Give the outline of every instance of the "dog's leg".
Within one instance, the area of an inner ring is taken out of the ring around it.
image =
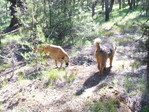
[[[102,67],[101,63],[98,63],[98,65],[99,73],[102,74]]]
[[[55,63],[56,67],[58,67],[57,64],[57,60],[55,58]]]
[[[103,64],[100,70],[100,74],[103,75],[104,68]]]
[[[104,67],[102,66],[100,70],[100,74],[103,75],[103,73]]]
[[[98,64],[98,68],[100,71],[100,66],[101,66],[99,62]]]
[[[100,70],[100,74],[103,75],[104,68],[106,68],[106,59],[104,60],[102,60]]]
[[[98,68],[100,74],[101,71],[101,62],[100,58],[97,57],[96,60],[97,58]]]
[[[112,55],[110,58],[110,67],[112,67],[113,57]]]
[[[61,64],[60,67],[61,68],[62,68],[63,62],[62,58],[61,60],[59,60]]]

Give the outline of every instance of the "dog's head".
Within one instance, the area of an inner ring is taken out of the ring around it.
[[[68,67],[69,63],[69,59],[68,55],[64,57],[64,60],[66,64],[66,67]]]
[[[38,46],[35,50],[34,48],[34,52],[43,52],[44,50],[45,49],[41,46]]]

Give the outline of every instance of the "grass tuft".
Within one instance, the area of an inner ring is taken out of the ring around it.
[[[0,71],[2,71],[10,67],[10,65],[8,64],[6,64],[0,67]]]
[[[100,32],[102,36],[111,36],[115,33],[111,31],[101,30]]]
[[[118,105],[120,105],[120,101],[115,99],[107,99],[109,100],[105,99],[104,101],[100,101],[96,102],[93,104],[92,103],[91,110],[93,112],[116,112]]]
[[[67,74],[67,72],[65,76],[64,74],[64,80],[65,78],[66,82],[70,83],[74,81],[76,79],[77,73],[73,73]]]
[[[141,112],[149,112],[149,106],[145,106],[147,107],[143,107],[141,110]]]
[[[46,87],[48,88],[52,86],[54,85],[52,84],[54,84],[56,80],[61,79],[61,74],[63,71],[55,69],[53,69],[49,71],[42,71],[41,74],[42,72],[42,76],[46,81]]]

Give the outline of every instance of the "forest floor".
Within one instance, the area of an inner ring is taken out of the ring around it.
[[[95,49],[94,45],[87,45],[79,47],[66,47],[64,48],[70,56],[70,63],[69,67],[61,69],[56,69],[53,59],[48,59],[48,64],[43,63],[38,64],[39,69],[42,71],[47,70],[47,71],[56,70],[52,72],[60,73],[60,77],[57,79],[55,79],[51,87],[46,77],[38,76],[34,75],[35,66],[31,65],[18,64],[14,72],[16,74],[8,81],[6,81],[12,74],[11,68],[8,68],[0,72],[1,76],[0,93],[0,110],[3,112],[31,112],[29,111],[36,112],[93,112],[91,111],[98,112],[96,111],[107,112],[109,111],[114,112],[139,112],[143,103],[146,104],[147,97],[145,96],[146,88],[146,66],[143,62],[144,57],[146,54],[146,52],[140,50],[141,45],[138,41],[134,39],[135,35],[133,34],[128,34],[131,38],[124,40],[124,35],[116,34],[112,36],[103,37],[103,42],[102,43],[113,40],[118,42],[117,51],[114,58],[113,63],[113,67],[109,68],[109,60],[108,60],[106,69],[104,75],[100,75],[97,68],[97,64],[94,55]],[[30,76],[35,77],[34,79],[30,78]],[[21,76],[17,74],[21,74],[22,78]]]

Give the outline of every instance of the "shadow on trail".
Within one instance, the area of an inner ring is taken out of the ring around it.
[[[87,89],[93,87],[97,85],[109,75],[111,70],[111,67],[109,67],[105,69],[104,74],[104,75],[99,74],[99,72],[97,72],[89,77],[84,83],[82,88],[81,89],[77,91],[75,95],[80,95]]]

